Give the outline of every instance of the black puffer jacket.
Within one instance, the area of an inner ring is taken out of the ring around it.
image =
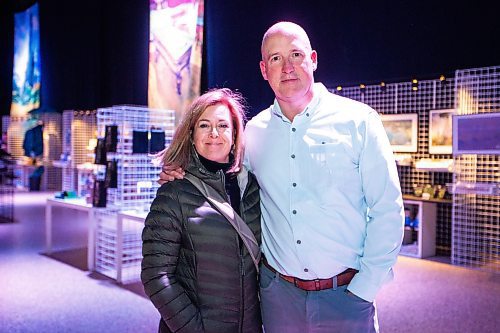
[[[227,220],[207,202],[205,198],[188,180],[182,179],[167,183],[161,186],[148,214],[142,236],[143,242],[143,255],[141,279],[146,293],[161,314],[160,332],[181,332],[185,333],[200,332],[212,333],[261,332],[260,308],[257,294],[258,290],[257,273],[253,262],[246,248],[240,243],[238,234]],[[260,204],[258,183],[249,172],[249,180],[241,204],[241,216],[253,232],[260,244]],[[224,187],[224,175],[220,171],[216,174],[207,171],[195,156],[185,171],[198,177],[227,197]]]

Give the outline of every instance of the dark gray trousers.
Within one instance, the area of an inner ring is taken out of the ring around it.
[[[352,294],[346,293],[346,286],[342,286],[335,289],[308,292],[298,288],[292,284],[280,278],[279,274],[271,272],[267,267],[261,265],[260,274],[260,287],[262,316],[265,333],[319,333],[346,332],[350,333],[363,332],[378,332],[378,325],[375,304],[364,300]]]

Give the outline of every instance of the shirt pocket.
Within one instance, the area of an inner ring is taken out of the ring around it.
[[[319,178],[315,180],[319,185],[337,188],[343,188],[355,185],[359,181],[358,172],[358,167],[348,149],[344,144],[340,142],[336,143],[309,144],[309,153],[313,164],[321,169],[321,170],[316,173]],[[311,168],[310,173],[314,173],[317,171],[312,165]]]

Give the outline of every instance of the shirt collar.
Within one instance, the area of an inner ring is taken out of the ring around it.
[[[319,103],[322,97],[327,91],[326,87],[321,83],[314,83],[313,90],[314,88],[313,98],[302,112],[296,116],[301,116],[305,114],[309,117],[313,115],[316,111]],[[278,102],[275,97],[273,104],[271,108],[272,113],[279,117],[285,121],[289,121],[282,112]]]

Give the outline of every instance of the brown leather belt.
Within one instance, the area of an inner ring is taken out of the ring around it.
[[[305,280],[301,279],[291,276],[284,275],[275,270],[272,266],[271,267],[264,257],[262,262],[269,270],[276,274],[277,273],[284,280],[295,285],[296,287],[306,291],[317,291],[334,288],[334,279],[338,280],[337,281],[336,286],[341,286],[349,284],[354,276],[358,271],[354,269],[350,268],[341,273],[334,277],[326,279]]]

